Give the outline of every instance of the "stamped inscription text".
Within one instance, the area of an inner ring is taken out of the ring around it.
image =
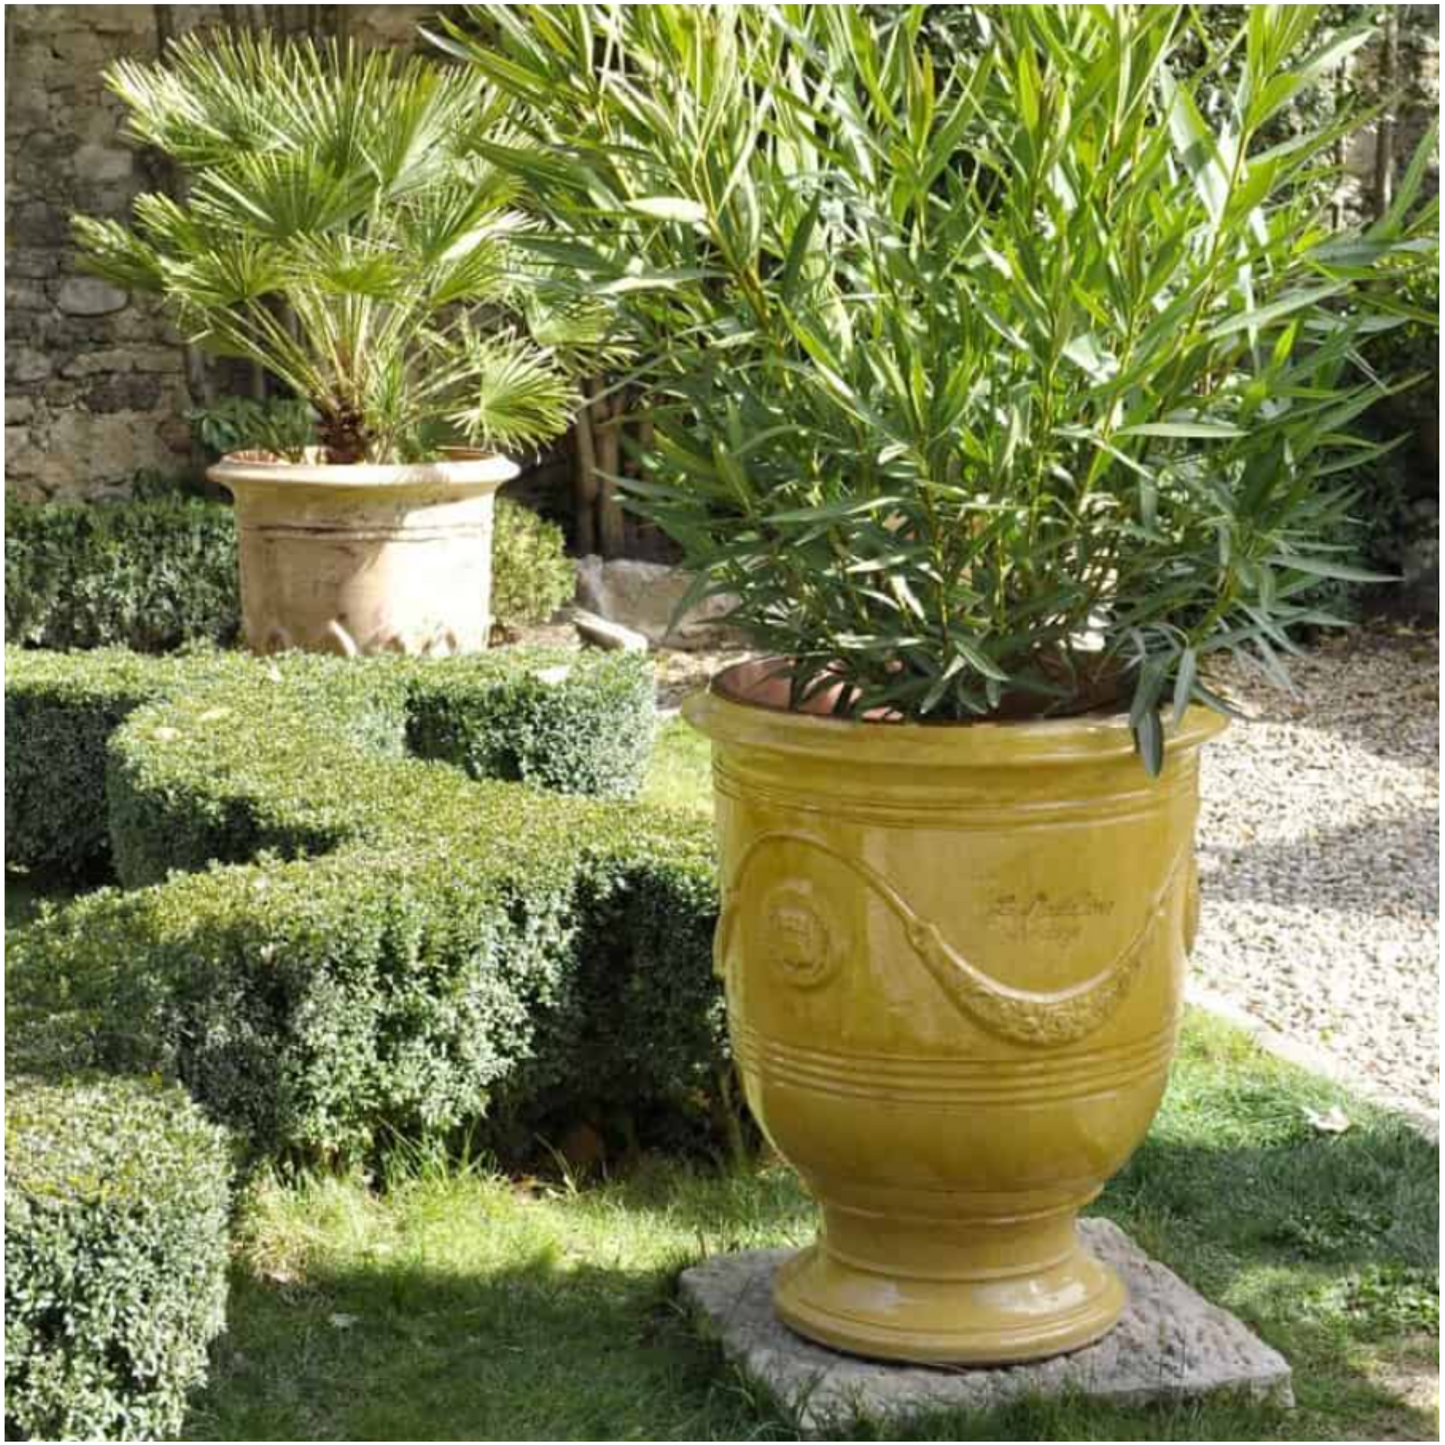
[[[1038,941],[1070,943],[1078,939],[1090,920],[1109,916],[1115,905],[1090,891],[1058,897],[1042,892],[1031,894],[1012,892],[999,895],[990,901],[985,917],[989,930],[1015,943]]]

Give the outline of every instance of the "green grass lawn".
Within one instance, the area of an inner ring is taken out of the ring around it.
[[[812,1209],[787,1169],[774,1164],[731,1174],[699,1163],[647,1157],[582,1177],[511,1178],[481,1163],[403,1159],[380,1178],[254,1180],[242,1205],[227,1330],[188,1425],[188,1438],[231,1440],[377,1439],[779,1439],[796,1435],[785,1412],[746,1384],[691,1329],[676,1304],[676,1276],[688,1263],[727,1249],[801,1243],[812,1235]],[[1439,1151],[1397,1120],[1259,1052],[1243,1034],[1193,1013],[1166,1101],[1148,1141],[1096,1206],[1206,1295],[1233,1310],[1294,1363],[1296,1411],[1221,1401],[1164,1410],[1107,1409],[1077,1401],[1024,1404],[990,1417],[941,1414],[916,1423],[912,1438],[1041,1440],[1437,1439]],[[678,720],[663,729],[647,797],[685,809],[708,809],[707,744]],[[46,887],[44,880],[10,880],[6,916],[23,920]],[[1344,1134],[1319,1134],[1308,1117],[1340,1103],[1353,1123]],[[876,1439],[883,1433],[861,1420],[853,1434]]]
[[[659,730],[643,797],[646,802],[668,805],[711,817],[710,745],[709,740],[678,717],[667,720]]]
[[[812,1233],[812,1208],[784,1167],[729,1174],[675,1161],[649,1160],[612,1179],[512,1180],[479,1167],[403,1164],[389,1181],[318,1179],[253,1187],[237,1252],[228,1332],[187,1429],[197,1439],[789,1438],[790,1421],[693,1336],[674,1299],[679,1269],[715,1251],[803,1242]],[[918,1439],[1427,1439],[1438,1433],[1429,1382],[1436,1364],[1438,1151],[1395,1120],[1352,1103],[1332,1087],[1261,1055],[1243,1035],[1199,1015],[1191,1017],[1171,1091],[1149,1140],[1098,1206],[1208,1296],[1231,1308],[1293,1361],[1299,1406],[1293,1413],[1226,1402],[1162,1410],[1106,1410],[1076,1402],[1016,1407],[990,1418],[941,1415],[917,1424]],[[1318,1134],[1305,1113],[1341,1101],[1355,1123],[1343,1135]]]

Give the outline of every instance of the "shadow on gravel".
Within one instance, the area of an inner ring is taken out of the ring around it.
[[[1251,901],[1315,911],[1385,913],[1405,910],[1439,916],[1439,821],[1434,811],[1419,809],[1375,821],[1316,831],[1298,839],[1249,844],[1234,848],[1210,847],[1207,835],[1200,840],[1201,881],[1207,900]]]

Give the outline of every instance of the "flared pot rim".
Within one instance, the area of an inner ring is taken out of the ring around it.
[[[780,660],[763,658],[737,663],[716,675],[707,690],[688,697],[681,708],[685,720],[717,744],[747,746],[852,764],[914,766],[994,767],[1100,763],[1134,757],[1137,751],[1127,712],[1103,708],[1064,717],[915,722],[881,718],[847,719],[794,710],[761,696],[768,678],[777,678]],[[1227,718],[1209,708],[1193,704],[1176,725],[1165,708],[1166,753],[1195,750],[1227,728]]]
[[[339,490],[429,488],[494,490],[520,475],[517,464],[498,453],[451,448],[434,460],[406,463],[330,463],[309,459],[295,463],[262,451],[248,450],[229,453],[208,468],[206,475],[212,481],[230,488],[233,484],[281,487],[307,487]]]

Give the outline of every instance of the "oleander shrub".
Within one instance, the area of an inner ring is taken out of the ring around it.
[[[542,623],[573,598],[576,582],[575,566],[565,551],[565,538],[561,528],[521,504],[498,497],[494,511],[492,610],[497,622],[503,626]]]
[[[1322,581],[1311,593],[1326,608],[1355,617],[1375,607],[1410,610],[1419,607],[1414,599],[1435,593],[1435,583],[1412,574],[1427,554],[1438,558],[1439,512],[1439,294],[1438,255],[1426,253],[1389,273],[1386,288],[1390,302],[1405,319],[1404,324],[1370,337],[1364,359],[1394,387],[1361,418],[1359,430],[1376,444],[1360,463],[1340,474],[1354,495],[1348,518],[1340,526],[1336,539],[1390,581]]]
[[[1433,532],[1438,522],[1439,478],[1439,288],[1438,255],[1428,255],[1418,264],[1400,270],[1393,289],[1399,305],[1410,317],[1405,325],[1376,337],[1367,354],[1370,362],[1383,374],[1398,381],[1413,379],[1414,383],[1388,397],[1365,419],[1371,432],[1383,440],[1400,439],[1399,449],[1380,459],[1372,475],[1365,480],[1360,510],[1367,529],[1367,555],[1387,569],[1399,569],[1407,546],[1420,535],[1422,520]],[[1422,513],[1419,502],[1433,503],[1433,514]]]
[[[173,1075],[260,1155],[344,1162],[368,1157],[391,1139],[441,1137],[484,1116],[495,1138],[513,1137],[572,1110],[613,1115],[708,1101],[726,1060],[721,1002],[709,960],[716,901],[710,833],[692,819],[612,798],[569,796],[484,775],[494,767],[532,782],[622,792],[635,787],[651,726],[651,676],[645,658],[522,650],[467,660],[193,659],[178,665],[111,733],[103,797],[121,889],[99,890],[10,937],[11,1067],[39,1052],[69,1065]],[[573,774],[540,776],[539,758],[555,743],[572,748]]]
[[[11,1439],[153,1439],[179,1436],[188,1392],[205,1380],[208,1343],[224,1328],[231,1161],[226,1137],[176,1086],[139,1078],[84,1077],[61,1082],[11,1077],[5,1089],[5,1184],[6,1435]]]
[[[5,616],[7,641],[66,651],[120,645],[142,652],[167,652],[193,642],[231,643],[240,631],[239,589],[234,520],[230,507],[178,495],[162,495],[124,502],[8,504],[5,522]]]
[[[170,652],[197,643],[233,644],[240,636],[241,622],[236,532],[232,506],[150,487],[134,500],[97,503],[8,503],[5,521],[5,624],[9,643],[63,651],[119,646],[146,653]],[[542,622],[573,596],[576,577],[559,529],[520,504],[498,498],[495,511],[492,607],[497,624],[504,627]]]
[[[1312,7],[978,6],[969,23],[982,42],[943,56],[926,43],[927,7],[478,4],[447,10],[432,38],[517,103],[520,136],[497,149],[568,243],[543,238],[533,249],[582,299],[603,298],[636,354],[628,369],[654,427],[640,477],[616,479],[630,507],[679,543],[700,595],[729,595],[731,621],[759,651],[789,659],[790,706],[826,691],[839,715],[933,721],[1126,709],[1147,771],[1163,766],[1166,713],[1228,705],[1206,682],[1210,655],[1227,651],[1282,681],[1293,629],[1333,625],[1303,594],[1319,579],[1359,576],[1333,537],[1351,498],[1338,473],[1371,451],[1350,424],[1389,390],[1359,359],[1369,335],[1400,318],[1388,298],[1389,269],[1434,246],[1439,206],[1423,197],[1435,136],[1423,137],[1377,224],[1332,228],[1322,215],[1318,183],[1336,171],[1332,149],[1363,117],[1274,140],[1283,110],[1372,34],[1368,15],[1315,52]],[[1199,9],[1231,9],[1221,44],[1201,29]]]

